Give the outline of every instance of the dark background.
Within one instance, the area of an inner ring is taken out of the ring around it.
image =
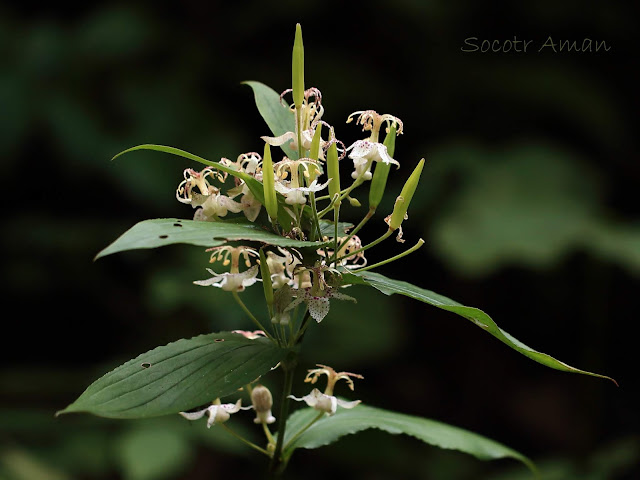
[[[2,236],[3,347],[0,353],[0,479],[82,479],[259,478],[265,464],[221,432],[169,418],[138,422],[107,420],[78,415],[53,419],[53,413],[74,400],[93,379],[122,362],[158,345],[201,333],[252,326],[222,292],[191,285],[203,276],[208,256],[198,247],[179,246],[117,255],[92,262],[95,254],[138,220],[160,217],[191,218],[191,209],[175,201],[174,192],[188,163],[157,153],[137,153],[110,163],[113,154],[142,142],[176,146],[213,160],[263,148],[259,136],[268,133],[242,80],[258,80],[280,91],[290,86],[290,54],[296,21],[303,25],[307,84],[322,89],[327,120],[347,145],[361,137],[358,127],[342,124],[350,112],[369,108],[399,116],[406,126],[395,151],[402,168],[392,175],[385,201],[362,237],[374,238],[408,174],[422,156],[428,160],[404,230],[408,246],[423,236],[427,245],[410,257],[379,269],[382,274],[407,280],[488,312],[502,328],[532,347],[580,368],[616,377],[620,388],[605,380],[554,371],[526,359],[460,317],[411,300],[353,288],[358,306],[335,301],[328,319],[309,333],[303,369],[319,362],[365,375],[354,395],[373,405],[443,421],[487,435],[533,458],[547,479],[632,479],[640,457],[636,345],[637,299],[640,258],[637,62],[637,10],[628,2],[459,2],[401,0],[360,3],[249,2],[232,6],[218,2],[94,2],[78,7],[13,2],[0,7],[0,165],[4,189]],[[507,460],[487,463],[376,431],[345,438],[331,447],[295,453],[290,478],[342,475],[363,479],[530,479],[524,467]],[[527,53],[461,52],[465,38],[504,40],[533,40]],[[550,35],[555,40],[606,41],[609,52],[538,52]],[[400,251],[392,240],[368,255],[372,263]],[[344,214],[356,222],[360,211],[350,208]],[[301,368],[296,394],[304,394]],[[261,292],[247,290],[248,303]],[[366,204],[366,190],[356,195]]]

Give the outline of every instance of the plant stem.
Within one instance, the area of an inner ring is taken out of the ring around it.
[[[265,333],[265,335],[273,341],[275,340],[271,334],[266,329],[257,319],[247,307],[241,299],[236,291],[232,292],[234,298],[243,310],[256,325],[261,330]]]
[[[413,252],[421,247],[424,243],[424,239],[420,239],[414,246],[407,250],[395,256],[380,262],[368,266],[360,269],[354,270],[350,273],[356,273],[373,269],[396,260],[405,256]]]
[[[325,414],[325,412],[321,412],[305,426],[294,435],[287,443],[284,448],[285,452],[287,448],[287,447],[294,443],[294,441],[298,438],[315,423],[322,418]]]
[[[226,425],[226,424],[222,423],[220,425],[228,432],[235,437],[247,445],[256,450],[268,456],[269,456],[269,453],[264,449],[256,445],[252,442],[246,439],[231,429]]]
[[[374,246],[383,241],[390,236],[394,230],[388,229],[385,234],[384,234],[376,240],[365,246],[346,255],[342,257],[336,258],[338,252],[335,253],[333,258],[327,261],[328,264],[335,263],[336,265],[340,261],[358,254]]]
[[[355,234],[371,219],[375,212],[375,208],[370,208],[368,212],[358,225],[356,226],[340,244],[339,246],[336,246],[335,253],[337,256],[337,252],[344,247]]]
[[[294,374],[297,361],[297,355],[292,352],[289,358],[282,362],[282,366],[285,375],[280,407],[279,418],[278,438],[274,452],[269,467],[272,478],[277,478],[282,472],[286,464],[282,458],[287,419],[290,401],[289,396],[291,394]]]

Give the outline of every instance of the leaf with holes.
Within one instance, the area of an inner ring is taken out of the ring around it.
[[[243,83],[251,87],[253,91],[257,108],[262,117],[274,136],[279,136],[289,132],[295,131],[295,114],[286,106],[281,103],[279,94],[269,87],[257,81],[245,81]],[[287,143],[280,147],[289,158],[294,159],[298,159],[298,152]]]
[[[228,241],[241,241],[256,242],[285,247],[306,248],[304,247],[318,248],[327,242],[311,242],[298,240],[280,236],[265,230],[255,224],[210,222],[174,219],[152,219],[137,223],[107,247],[97,254],[96,259],[118,252],[137,249],[146,249],[181,243],[207,247],[222,245]]]
[[[407,282],[390,279],[380,274],[371,272],[363,272],[359,274],[344,274],[344,281],[348,283],[368,285],[387,295],[398,293],[434,306],[457,314],[469,320],[515,350],[535,361],[554,369],[572,373],[578,373],[610,380],[617,384],[615,380],[606,376],[578,369],[560,361],[546,354],[537,351],[524,344],[497,326],[490,316],[481,310],[476,308],[465,306],[455,301],[431,291],[420,288]]]
[[[239,334],[225,332],[184,339],[157,348],[141,355],[101,377],[88,387],[76,401],[58,413],[84,412],[111,418],[142,418],[173,414],[206,404],[217,398],[235,393],[238,389],[266,373],[283,359],[287,352],[279,348],[266,338],[248,339]]]
[[[466,430],[429,419],[389,411],[361,404],[352,409],[339,409],[335,415],[323,417],[297,437],[295,436],[319,415],[317,410],[307,408],[294,412],[288,420],[284,443],[286,447],[285,455],[287,459],[297,448],[313,449],[328,445],[347,435],[374,428],[393,434],[405,434],[439,448],[457,450],[474,456],[482,460],[512,458],[521,461],[534,471],[534,464],[525,456],[495,441]]]

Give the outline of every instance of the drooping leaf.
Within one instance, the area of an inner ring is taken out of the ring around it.
[[[310,408],[301,409],[292,414],[287,422],[286,438],[284,443],[286,447],[285,456],[290,456],[296,448],[313,449],[331,444],[343,436],[374,428],[393,434],[403,434],[411,436],[428,444],[445,449],[457,450],[474,456],[482,460],[488,460],[504,458],[511,458],[521,461],[534,471],[534,464],[525,456],[495,441],[466,430],[429,419],[389,411],[361,404],[352,409],[339,409],[335,415],[324,417],[315,423],[289,444],[294,435],[306,426],[318,415],[318,411]]]
[[[418,287],[407,282],[390,279],[380,274],[371,272],[364,272],[357,274],[344,274],[344,280],[349,283],[369,285],[387,295],[398,293],[437,307],[457,314],[471,321],[515,350],[535,361],[554,369],[567,372],[583,374],[610,380],[617,384],[615,380],[606,376],[578,369],[560,361],[546,354],[538,352],[524,344],[497,326],[490,316],[478,308],[465,306],[440,294]]]
[[[245,81],[243,83],[251,87],[253,91],[257,108],[273,135],[277,137],[291,131],[295,131],[295,116],[287,106],[281,103],[279,94],[269,87],[257,81]],[[290,159],[298,159],[298,153],[288,143],[281,146],[284,152]]]
[[[218,162],[214,162],[177,148],[173,147],[151,144],[144,144],[138,146],[132,147],[119,153],[112,158],[112,161],[122,155],[133,151],[142,150],[146,150],[157,151],[177,156],[198,162],[224,172],[244,181],[255,198],[263,205],[265,204],[263,185],[252,176],[242,171],[238,171],[233,168]],[[292,219],[286,212],[284,208],[279,208],[278,213],[278,221],[281,226],[287,230],[291,230]],[[279,204],[282,205],[285,203],[284,198],[279,192],[277,196]]]
[[[97,254],[96,259],[104,256],[123,251],[138,249],[146,249],[181,243],[207,247],[221,245],[229,241],[236,241],[240,240],[258,242],[285,247],[311,247],[316,248],[324,244],[323,242],[310,242],[287,238],[265,230],[255,224],[211,222],[175,219],[152,219],[137,223],[107,247]]]
[[[286,353],[266,338],[248,339],[238,334],[224,332],[183,339],[151,350],[120,366],[92,383],[78,399],[59,413],[84,412],[111,418],[141,418],[172,414],[191,409],[233,393],[239,388],[266,373],[280,361]]]
[[[244,172],[239,171],[218,162],[214,162],[180,149],[174,147],[152,144],[141,144],[143,145],[134,146],[119,153],[111,159],[113,160],[127,153],[140,150],[146,150],[157,151],[182,157],[214,168],[227,173],[240,179],[245,181],[259,183],[259,182],[249,175]]]

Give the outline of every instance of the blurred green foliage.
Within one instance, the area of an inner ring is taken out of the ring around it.
[[[0,170],[8,197],[3,206],[2,277],[5,303],[18,312],[3,318],[5,346],[0,355],[0,480],[208,478],[263,472],[263,465],[223,432],[168,417],[142,422],[117,422],[87,417],[52,418],[54,412],[71,401],[95,376],[156,345],[213,330],[251,327],[222,291],[195,287],[191,281],[205,278],[208,255],[197,248],[169,247],[156,252],[137,252],[92,263],[92,257],[137,220],[159,217],[190,217],[193,211],[175,201],[174,192],[188,163],[149,152],[109,162],[113,154],[136,144],[152,142],[182,147],[212,160],[262,148],[258,136],[266,133],[249,90],[238,83],[255,78],[280,91],[290,85],[290,46],[296,21],[315,33],[306,42],[307,79],[323,91],[327,118],[347,144],[359,137],[358,130],[341,124],[354,109],[370,108],[400,116],[406,128],[395,149],[403,169],[392,172],[379,218],[390,212],[396,195],[419,157],[428,160],[406,224],[405,238],[425,237],[425,250],[383,272],[487,310],[507,331],[578,366],[610,374],[622,383],[618,391],[592,380],[551,374],[517,361],[507,350],[454,318],[395,297],[367,296],[353,288],[359,303],[337,302],[323,324],[309,331],[303,369],[322,362],[366,375],[356,391],[366,403],[453,423],[492,437],[540,461],[544,479],[631,480],[640,457],[637,436],[640,426],[634,367],[635,337],[626,332],[634,324],[640,249],[638,186],[637,79],[632,73],[638,34],[633,7],[603,2],[456,3],[403,0],[392,5],[378,0],[361,5],[251,2],[245,9],[216,2],[179,4],[99,2],[82,5],[0,5]],[[501,464],[488,464],[371,431],[322,450],[295,453],[291,477],[324,478],[339,471],[351,478],[517,479],[526,473]],[[465,37],[542,39],[550,33],[567,38],[599,37],[614,46],[610,53],[598,55],[463,55],[459,50]],[[343,27],[341,33],[328,35],[324,21]],[[249,303],[262,292],[248,288],[244,298]]]

